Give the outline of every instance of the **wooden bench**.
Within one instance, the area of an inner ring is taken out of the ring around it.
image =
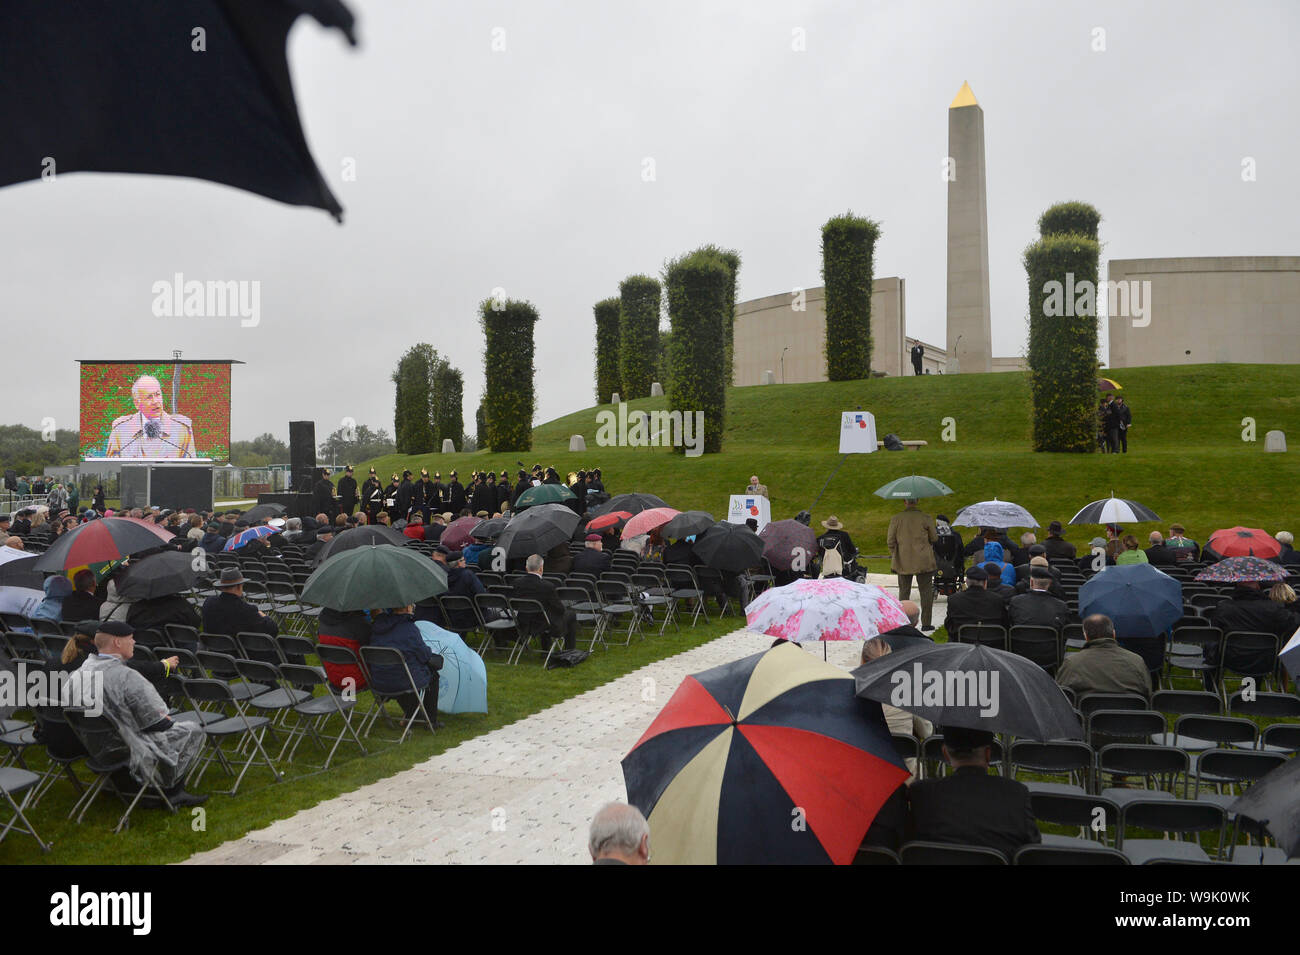
[[[912,449],[917,450],[928,445],[927,440],[905,440],[901,442],[905,449]],[[884,449],[884,441],[877,441],[878,449]]]

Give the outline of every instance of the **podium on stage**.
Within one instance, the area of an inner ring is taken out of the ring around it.
[[[731,523],[743,524],[750,518],[757,520],[759,532],[771,520],[770,513],[770,503],[767,498],[759,495],[742,494],[731,495],[726,520]]]

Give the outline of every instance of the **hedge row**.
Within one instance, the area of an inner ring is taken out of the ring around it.
[[[437,355],[433,348],[425,342],[410,347],[400,360],[391,377],[395,387],[394,434],[396,453],[409,455],[422,454],[433,450],[435,439],[430,411],[431,378]]]
[[[706,248],[689,253],[667,264],[664,272],[671,329],[670,379],[666,391],[669,410],[682,412],[684,423],[686,415],[703,411],[704,453],[721,452],[724,427],[727,378],[725,366],[726,320],[731,311],[728,306],[728,289],[733,287],[734,275],[731,264],[714,250]]]
[[[881,233],[879,223],[850,213],[828,219],[822,229],[823,278],[825,289],[825,314],[826,325],[825,354],[827,378],[832,381],[870,378],[872,353],[871,310],[874,246]]]
[[[484,361],[486,385],[483,403],[488,444],[493,452],[531,450],[533,417],[535,409],[534,374],[534,327],[539,317],[534,305],[525,301],[488,299],[480,304],[480,321],[485,337]]]
[[[619,375],[623,389],[620,393],[623,400],[630,400],[649,396],[657,365],[661,287],[658,281],[646,275],[633,275],[620,282],[620,324]]]
[[[610,403],[612,393],[622,393],[620,366],[621,333],[620,328],[620,298],[612,297],[596,303],[594,309],[596,328],[595,356],[596,362],[596,404]]]
[[[444,359],[440,359],[435,366],[433,376],[433,387],[431,395],[431,416],[434,440],[433,451],[441,450],[443,440],[450,438],[458,450],[463,451],[465,446],[465,435],[463,417],[463,394],[464,386],[462,372],[452,366]]]

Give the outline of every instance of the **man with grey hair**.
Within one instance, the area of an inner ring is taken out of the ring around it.
[[[136,412],[113,420],[104,455],[111,458],[195,458],[196,454],[191,420],[187,416],[165,413],[161,385],[157,378],[143,375],[133,383],[131,393]]]
[[[1090,692],[1113,693],[1134,693],[1150,699],[1152,687],[1150,672],[1141,655],[1119,646],[1113,623],[1109,617],[1094,613],[1083,620],[1083,628],[1086,644],[1079,652],[1068,655],[1059,667],[1056,676],[1056,683],[1072,690],[1079,696]]]
[[[648,822],[637,808],[621,802],[611,802],[601,807],[593,818],[590,829],[588,846],[594,865],[644,865],[648,863],[650,854]]]
[[[1152,531],[1149,535],[1149,546],[1144,550],[1149,564],[1156,565],[1173,566],[1176,562],[1175,556],[1165,544],[1163,535],[1158,531]]]
[[[1294,549],[1294,535],[1288,531],[1280,531],[1275,534],[1275,538],[1281,546],[1281,552],[1273,561],[1279,565],[1288,566],[1300,565],[1300,553]]]
[[[513,583],[514,596],[536,600],[540,603],[546,612],[545,626],[540,628],[548,639],[562,639],[565,651],[576,648],[577,617],[575,612],[565,606],[558,596],[555,584],[543,578],[544,560],[541,555],[531,554],[525,562],[526,575]],[[532,619],[527,615],[521,615],[520,624],[526,631],[530,625],[535,628],[544,621]]]

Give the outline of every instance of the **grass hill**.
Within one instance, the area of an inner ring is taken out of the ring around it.
[[[1052,519],[1068,520],[1083,504],[1110,494],[1140,500],[1168,522],[1181,522],[1201,542],[1213,530],[1235,524],[1300,531],[1297,490],[1300,486],[1300,446],[1285,455],[1264,452],[1264,432],[1278,428],[1300,442],[1300,389],[1295,365],[1211,365],[1115,369],[1134,416],[1128,455],[1032,453],[1028,377],[1023,373],[883,378],[860,381],[732,388],[728,390],[727,425],[723,453],[689,459],[662,448],[596,447],[597,412],[614,406],[593,407],[535,427],[533,450],[526,453],[390,456],[363,464],[359,477],[371,463],[385,476],[404,467],[467,473],[485,469],[517,471],[517,461],[554,466],[560,473],[599,465],[610,493],[638,490],[654,492],[679,509],[703,509],[722,516],[729,494],[742,492],[753,472],[770,488],[774,520],[809,507],[838,463],[838,413],[860,408],[875,415],[878,433],[929,441],[923,450],[850,456],[836,472],[814,512],[815,521],[838,514],[865,554],[883,554],[888,518],[902,506],[871,494],[886,481],[915,472],[940,479],[955,491],[952,496],[923,502],[928,511],[953,517],[961,505],[995,497],[1025,505],[1044,527]],[[631,411],[667,408],[663,397],[630,402]],[[1078,527],[1067,530],[1068,539],[1086,543],[1100,528]],[[567,443],[571,434],[584,434],[589,451],[571,455]],[[1243,442],[1243,418],[1254,418],[1256,441]],[[947,417],[955,419],[955,441],[940,440]],[[1141,525],[1139,537],[1160,527]]]

